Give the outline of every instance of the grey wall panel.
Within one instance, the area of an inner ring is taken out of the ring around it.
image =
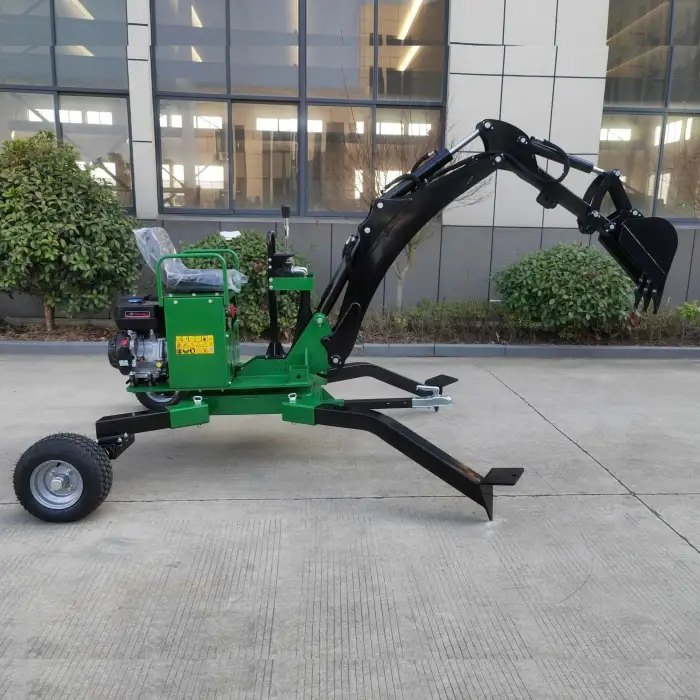
[[[403,288],[403,308],[417,303],[423,299],[428,299],[434,302],[438,300],[439,275],[441,240],[441,225],[433,222],[428,229],[422,241],[415,250],[413,263],[406,273]],[[385,308],[395,308],[397,300],[398,279],[395,271],[392,267],[387,274],[385,285]],[[406,263],[406,257],[403,253],[396,262],[401,269]]]
[[[668,304],[672,307],[677,306],[685,301],[688,290],[688,284],[691,268],[691,257],[693,253],[693,246],[696,235],[695,231],[691,229],[678,229],[678,249],[667,280],[662,301],[662,308]]]
[[[14,294],[14,299],[10,299],[6,294],[0,294],[0,318],[5,317],[20,318],[43,319],[43,306],[39,299],[28,295]],[[110,308],[95,312],[85,312],[73,315],[72,317],[66,312],[62,310],[57,310],[56,315],[57,319],[65,318],[84,319],[111,319],[112,311],[111,305]]]
[[[442,248],[439,273],[439,299],[451,300],[460,299],[473,299],[488,300],[489,278],[492,243],[492,227],[443,226],[442,239]]]
[[[291,249],[298,253],[306,259],[315,275],[315,293],[319,296],[330,279],[331,269],[331,224],[319,223],[318,224],[293,226],[290,232],[290,243]]]
[[[584,236],[576,229],[548,228],[544,228],[542,232],[541,245],[541,249],[547,249],[553,246],[557,243],[561,242],[569,244],[579,243],[585,246],[589,245],[589,236]]]
[[[20,318],[29,317],[43,317],[42,305],[39,300],[29,296],[14,293],[11,300],[7,294],[0,294],[0,318],[5,317],[16,317]]]
[[[218,230],[229,231],[237,231],[252,230],[256,231],[262,235],[266,235],[269,231],[273,230],[278,233],[282,233],[282,225],[281,220],[273,219],[256,219],[252,220],[230,219],[223,219],[217,223]],[[300,224],[294,225],[293,220],[290,225],[292,232],[301,226]]]
[[[347,223],[332,223],[332,244],[331,259],[331,275],[335,272],[341,261],[342,251],[345,244],[350,235],[357,232],[357,224]],[[382,281],[377,290],[370,305],[371,310],[380,311],[384,308],[385,288],[385,281]]]
[[[700,302],[700,231],[695,231],[695,242],[691,262],[687,299],[692,301],[695,300]]]
[[[205,237],[219,231],[220,228],[218,220],[211,220],[195,219],[191,220],[175,219],[164,219],[161,226],[166,230],[178,252],[182,246],[195,244]]]
[[[542,228],[507,228],[495,227],[493,235],[493,245],[491,271],[492,275],[498,272],[528,253],[539,250],[542,234]],[[492,284],[489,293],[492,299],[496,293]]]

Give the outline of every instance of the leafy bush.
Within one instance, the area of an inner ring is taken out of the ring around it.
[[[15,291],[37,296],[43,301],[47,331],[53,330],[56,307],[64,307],[70,312],[102,310],[110,304],[115,294],[128,290],[138,277],[142,261],[132,232],[136,222],[126,215],[110,187],[97,181],[77,165],[78,152],[72,145],[57,141],[52,132],[41,132],[27,138],[5,142],[0,155],[0,290]]]
[[[239,255],[241,271],[249,278],[239,294],[237,311],[243,336],[252,340],[269,335],[269,318],[267,288],[267,242],[265,236],[253,230],[241,231],[241,236],[231,240],[226,240],[217,233],[209,235],[194,245],[184,246],[183,251],[201,249],[229,248]],[[289,339],[293,333],[299,301],[299,292],[281,292],[277,294],[280,329],[285,340]],[[194,268],[220,268],[220,263],[215,259],[207,259],[193,258],[184,260],[186,266]],[[306,265],[299,255],[295,254],[295,262],[299,265]],[[225,256],[227,265],[233,266],[232,256]]]
[[[504,312],[523,324],[565,337],[571,337],[584,331],[611,332],[628,319],[632,306],[633,283],[610,256],[592,247],[559,243],[551,248],[528,254],[493,277],[500,294]]]
[[[697,301],[685,301],[679,308],[679,314],[685,321],[691,325],[697,324],[700,320],[700,306]]]

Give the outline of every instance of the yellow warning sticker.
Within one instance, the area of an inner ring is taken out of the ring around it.
[[[176,336],[176,354],[181,355],[191,355],[214,354],[214,335],[198,335],[196,336]]]

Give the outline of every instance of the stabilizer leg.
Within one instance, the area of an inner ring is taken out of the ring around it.
[[[382,367],[366,362],[358,362],[354,363],[348,363],[339,368],[329,370],[325,376],[329,383],[361,378],[372,378],[393,387],[417,396],[429,396],[433,393],[424,387],[438,387],[440,395],[446,386],[456,383],[458,379],[445,375],[439,375],[423,382],[419,382]]]
[[[484,508],[490,521],[493,519],[493,485],[509,486],[516,484],[523,472],[523,468],[505,469],[493,469],[484,477],[479,474],[392,418],[365,407],[354,405],[321,405],[315,408],[315,424],[361,430],[372,433]]]

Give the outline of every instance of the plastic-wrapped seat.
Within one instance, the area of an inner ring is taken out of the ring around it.
[[[161,272],[164,288],[170,292],[181,293],[202,293],[223,292],[223,274],[221,269],[198,269],[188,268],[180,258],[170,258],[163,261],[161,268]],[[157,261],[164,255],[175,254],[177,250],[165,229],[160,227],[147,227],[134,230],[138,247],[146,264],[156,274]],[[229,291],[240,292],[243,285],[248,281],[246,275],[235,269],[227,269]],[[226,243],[222,238],[222,249]]]

